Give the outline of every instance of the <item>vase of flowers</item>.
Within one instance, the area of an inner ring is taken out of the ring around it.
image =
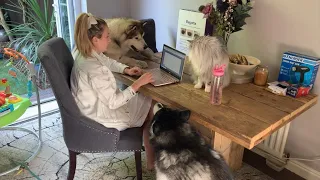
[[[250,17],[249,12],[253,7],[253,3],[252,0],[217,0],[213,2],[199,7],[199,11],[203,13],[206,20],[207,18],[205,35],[219,36],[224,39],[225,45],[227,45],[230,35],[235,32],[241,31],[243,26],[246,24],[245,21],[246,18]]]

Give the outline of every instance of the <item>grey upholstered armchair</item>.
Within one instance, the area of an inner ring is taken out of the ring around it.
[[[76,166],[76,155],[82,153],[120,152],[127,151],[131,151],[135,153],[136,168],[137,174],[137,179],[142,179],[141,161],[142,139],[142,128],[133,128],[119,132],[118,130],[111,128],[107,128],[100,124],[82,115],[75,102],[71,93],[69,80],[74,61],[70,51],[62,38],[53,38],[43,43],[38,49],[38,56],[47,74],[53,91],[60,109],[63,128],[63,136],[69,152],[69,167],[68,180],[72,180],[74,177]]]

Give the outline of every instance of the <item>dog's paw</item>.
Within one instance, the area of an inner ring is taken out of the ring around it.
[[[203,85],[202,83],[198,83],[194,85],[194,88],[199,89],[201,89]]]
[[[161,62],[161,58],[154,56],[152,56],[151,60],[157,63],[160,63]]]
[[[147,68],[148,66],[148,64],[146,62],[142,61],[136,61],[136,66],[137,66],[141,68]]]
[[[205,92],[210,92],[211,91],[211,87],[210,84],[205,84]]]
[[[211,91],[211,87],[209,86],[210,87],[206,86],[205,88],[205,92],[209,92],[208,93]]]

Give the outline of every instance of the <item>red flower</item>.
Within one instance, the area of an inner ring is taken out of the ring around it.
[[[213,7],[212,3],[208,3],[204,8],[202,11],[203,15],[204,13],[204,18],[208,18],[208,17],[211,13],[213,9]]]

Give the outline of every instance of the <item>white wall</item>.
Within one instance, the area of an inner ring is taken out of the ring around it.
[[[309,0],[307,4],[299,0],[256,0],[255,7],[251,13],[252,17],[246,21],[247,25],[243,31],[232,35],[229,42],[229,51],[233,52],[252,55],[260,59],[272,69],[271,81],[277,78],[281,61],[281,57],[284,52],[289,50],[315,56],[320,57],[320,0]],[[311,109],[307,111],[294,120],[290,129],[288,140],[285,150],[291,154],[291,157],[299,157],[308,158],[320,155],[320,141],[319,137],[320,119],[320,102]],[[313,92],[320,95],[320,73],[319,71]],[[320,161],[310,163],[304,162],[320,172]]]
[[[87,0],[87,12],[90,13],[94,14],[96,16],[103,18],[122,17],[129,17],[130,15],[130,11],[129,4],[128,0]]]
[[[188,9],[197,10],[200,5],[211,1],[209,0],[152,0],[129,0],[129,4],[131,16],[136,19],[149,18],[154,18],[156,25],[156,31],[157,49],[162,51],[163,44],[167,44],[173,47],[175,47],[176,38],[177,30],[178,17],[179,9]]]
[[[247,25],[243,31],[232,34],[228,45],[230,53],[238,53],[252,55],[262,60],[262,62],[270,67],[271,75],[270,81],[276,79],[283,52],[290,50],[311,55],[320,56],[320,0],[310,0],[304,3],[300,0],[256,0],[255,7],[251,13],[252,17],[247,20]],[[169,0],[129,0],[129,4],[131,15],[135,19],[148,18],[152,18],[156,21],[157,47],[160,51],[164,43],[175,47],[178,16],[178,9],[183,8],[197,10],[198,6],[207,2],[212,2],[209,0],[177,0],[173,1]],[[317,105],[294,120],[291,127],[287,144],[286,149],[292,156],[305,157],[320,156],[320,139],[319,141],[320,115],[320,102]],[[319,71],[314,92],[320,95],[320,73]],[[320,171],[320,161],[309,163],[303,162]]]

